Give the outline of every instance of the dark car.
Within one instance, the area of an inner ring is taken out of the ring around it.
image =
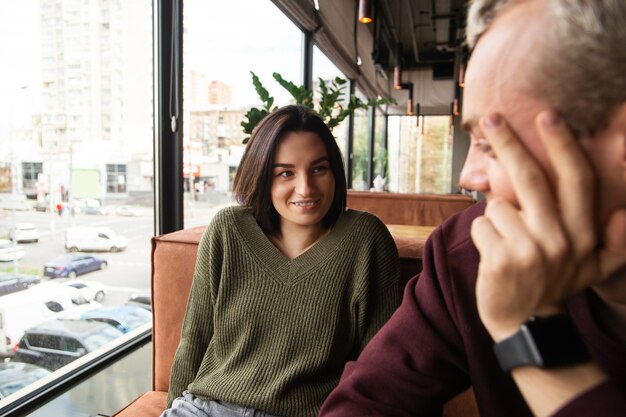
[[[124,333],[127,333],[145,323],[152,321],[152,314],[144,308],[132,305],[121,305],[119,306],[108,306],[88,311],[81,315],[81,319],[86,320],[103,322],[111,325]]]
[[[148,293],[138,293],[136,294],[132,294],[129,299],[125,304],[127,305],[131,305],[143,308],[149,311],[152,311],[151,295]]]
[[[63,277],[75,278],[76,276],[97,270],[104,269],[108,266],[108,262],[104,259],[90,255],[80,254],[75,255],[64,255],[53,259],[44,265],[44,275],[52,278]]]
[[[4,363],[0,363],[0,400],[50,374],[51,371],[36,365],[18,362],[6,362]]]
[[[0,272],[0,296],[12,293],[26,289],[33,285],[40,283],[40,277],[32,275],[16,275],[12,273]]]
[[[24,335],[16,347],[13,361],[22,362],[38,365],[50,370],[55,370],[96,349],[122,335],[122,332],[109,325],[93,321],[56,319],[38,325],[26,330]]]

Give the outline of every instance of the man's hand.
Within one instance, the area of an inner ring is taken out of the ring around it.
[[[479,315],[494,339],[498,341],[514,333],[529,316],[550,314],[558,311],[566,298],[582,289],[602,282],[626,262],[626,213],[623,209],[612,214],[601,239],[597,235],[595,197],[594,193],[596,186],[594,173],[580,146],[557,116],[548,110],[537,117],[536,126],[545,147],[555,178],[552,186],[545,173],[500,116],[494,115],[481,119],[481,128],[510,179],[519,207],[498,198],[489,201],[484,216],[476,219],[472,226],[472,238],[481,255],[476,292]]]
[[[553,112],[543,112],[536,118],[536,126],[545,148],[554,178],[552,185],[542,169],[499,116],[492,116],[481,120],[481,127],[497,157],[510,179],[519,206],[497,198],[488,202],[484,217],[477,218],[472,225],[472,238],[481,255],[476,288],[477,305],[481,320],[496,342],[514,334],[531,315],[546,315],[559,311],[565,299],[584,288],[604,282],[626,263],[626,210],[620,209],[611,214],[600,238],[597,233],[596,180],[592,168],[581,147]],[[548,370],[531,367],[523,367],[513,370],[512,376],[535,416],[548,416],[579,395],[606,380],[606,375],[593,361],[588,363]]]

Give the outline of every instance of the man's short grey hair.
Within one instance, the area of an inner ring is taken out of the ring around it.
[[[541,36],[541,43],[535,51],[538,55],[530,74],[523,74],[530,82],[532,92],[547,103],[563,117],[577,137],[592,135],[606,126],[617,107],[626,101],[626,0],[537,0],[546,2],[552,21]],[[528,0],[474,0],[470,5],[466,30],[466,40],[469,47],[473,48],[499,12],[508,7]]]

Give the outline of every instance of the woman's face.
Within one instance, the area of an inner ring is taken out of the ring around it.
[[[334,198],[335,180],[330,164],[327,152],[322,140],[315,132],[288,132],[278,143],[275,151],[272,172],[271,197],[272,203],[279,215],[281,231],[287,226],[322,228],[324,218],[331,206]]]

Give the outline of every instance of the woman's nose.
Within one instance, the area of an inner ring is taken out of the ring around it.
[[[470,148],[467,157],[460,175],[459,183],[461,187],[470,190],[480,192],[486,192],[489,188],[489,182],[485,167],[487,157],[480,151]]]
[[[311,181],[311,177],[307,174],[302,174],[304,175],[300,175],[297,179],[296,186],[296,191],[299,195],[306,196],[310,194],[312,186]]]

